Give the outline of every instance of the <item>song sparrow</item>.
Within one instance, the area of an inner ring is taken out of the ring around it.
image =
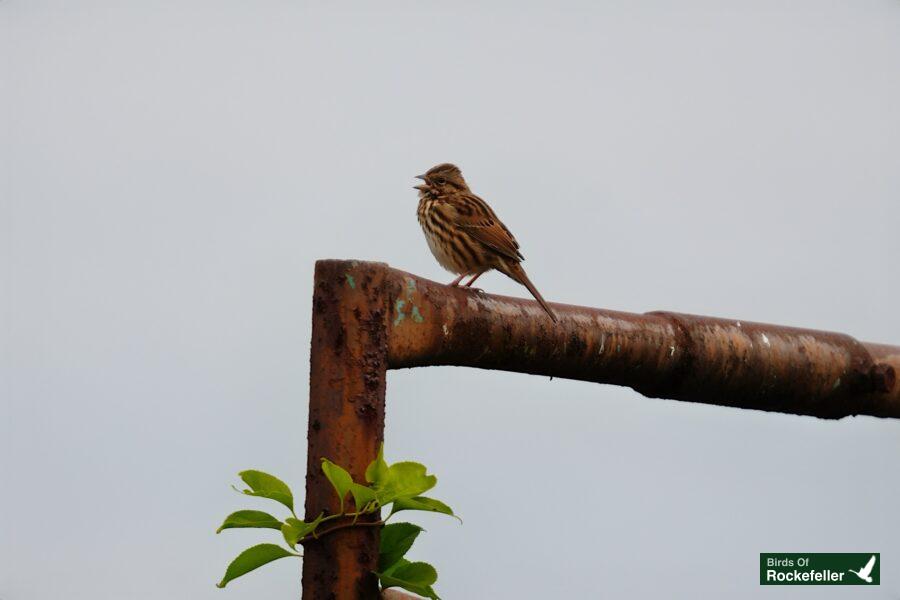
[[[555,323],[559,319],[531,282],[520,264],[524,258],[519,251],[519,245],[511,233],[485,201],[471,192],[458,167],[445,162],[416,177],[425,183],[413,187],[419,191],[418,218],[431,251],[442,267],[460,276],[448,285],[457,286],[464,277],[473,276],[465,285],[469,287],[480,275],[489,270],[496,269],[526,287]]]

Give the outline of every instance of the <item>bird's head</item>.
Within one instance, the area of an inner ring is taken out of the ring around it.
[[[443,195],[455,193],[461,191],[467,191],[468,187],[459,168],[453,164],[447,163],[442,163],[428,170],[425,174],[416,176],[416,178],[423,180],[424,183],[413,187],[424,193],[431,193],[435,195]]]

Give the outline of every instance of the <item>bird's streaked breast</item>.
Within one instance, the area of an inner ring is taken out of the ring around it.
[[[477,272],[484,261],[481,251],[477,243],[467,234],[453,224],[453,208],[443,201],[426,196],[420,199],[417,213],[419,221],[431,251],[441,266],[450,271],[458,274]]]

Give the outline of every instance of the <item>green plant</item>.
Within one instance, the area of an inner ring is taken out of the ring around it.
[[[321,465],[322,471],[334,488],[340,503],[339,513],[328,515],[322,513],[310,522],[301,521],[294,512],[294,501],[291,489],[281,480],[264,472],[253,470],[243,471],[238,475],[250,489],[235,490],[246,495],[266,498],[281,503],[292,513],[282,521],[268,513],[254,510],[241,510],[228,515],[216,532],[237,528],[259,528],[280,530],[289,549],[270,543],[256,545],[239,554],[229,565],[218,587],[222,588],[230,581],[277,559],[288,557],[303,557],[296,550],[296,546],[348,527],[381,526],[380,547],[377,575],[382,588],[399,587],[428,598],[439,600],[432,586],[437,580],[437,571],[429,563],[409,561],[404,557],[423,528],[411,523],[401,522],[387,524],[388,519],[399,512],[413,510],[440,513],[456,517],[450,507],[438,500],[421,495],[436,485],[437,477],[427,474],[426,466],[415,462],[400,462],[389,465],[383,459],[383,446],[365,472],[366,485],[355,482],[345,469],[323,457]],[[360,516],[376,513],[390,505],[388,517],[374,522],[358,522]],[[354,510],[350,510],[348,495],[352,498]]]

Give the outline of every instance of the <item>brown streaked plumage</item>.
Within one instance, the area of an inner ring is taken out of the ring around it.
[[[472,276],[465,286],[470,286],[480,275],[489,270],[496,269],[526,287],[555,323],[559,319],[531,282],[520,264],[525,259],[519,251],[519,245],[512,234],[483,199],[471,192],[458,167],[445,162],[416,177],[425,182],[414,187],[419,191],[418,218],[431,251],[441,266],[459,276],[449,285],[456,286],[465,276]]]

